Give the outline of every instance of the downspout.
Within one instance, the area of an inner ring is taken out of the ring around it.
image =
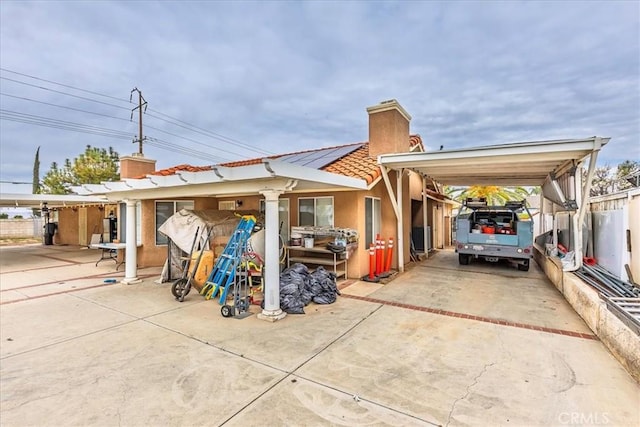
[[[574,252],[575,254],[574,265],[565,271],[576,271],[582,267],[583,257],[583,251],[582,226],[586,212],[586,209],[590,195],[591,185],[596,166],[597,157],[602,145],[601,142],[601,138],[596,137],[594,141],[595,146],[590,156],[589,167],[587,174],[586,180],[582,194],[578,215],[574,215],[573,219],[574,239]],[[580,185],[581,181],[581,177],[577,177],[574,181],[575,185]],[[576,194],[580,194],[580,192],[576,188]]]
[[[387,168],[381,165],[380,167],[382,174],[383,180],[387,189],[390,200],[399,225],[398,232],[396,237],[397,241],[397,249],[396,251],[398,255],[398,268],[400,272],[404,271],[404,255],[402,233],[402,218],[401,211],[399,207],[392,187],[390,181]]]

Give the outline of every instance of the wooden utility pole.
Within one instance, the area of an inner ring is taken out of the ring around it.
[[[133,92],[138,92],[138,106],[132,109],[131,120],[133,119],[133,112],[137,109],[139,113],[139,132],[138,139],[133,141],[134,143],[137,142],[139,143],[139,150],[138,154],[143,157],[143,142],[146,138],[143,137],[143,123],[142,125],[143,107],[144,105],[144,110],[146,113],[147,102],[143,97],[141,92],[138,88],[134,88],[131,92],[130,97],[130,103],[132,100]]]

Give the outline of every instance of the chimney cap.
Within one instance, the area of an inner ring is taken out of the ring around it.
[[[411,117],[408,113],[399,103],[396,99],[392,99],[388,100],[382,101],[379,104],[369,107],[366,109],[369,115],[386,111],[397,110],[407,121],[411,121]]]

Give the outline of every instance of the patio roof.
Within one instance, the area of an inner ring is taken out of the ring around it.
[[[378,161],[381,165],[390,169],[409,169],[422,174],[442,184],[455,186],[466,185],[541,186],[549,173],[562,171],[589,156],[592,152],[597,151],[608,142],[611,138],[590,137],[592,138],[525,142],[430,152],[398,153],[380,155]]]
[[[143,178],[83,185],[73,188],[77,193],[83,195],[104,195],[110,200],[136,199],[140,200],[184,196],[187,187],[189,197],[225,196],[253,194],[268,190],[299,191],[331,191],[368,188],[365,180],[323,171],[308,167],[296,165],[277,160],[263,160],[259,163],[235,167],[213,166],[210,170],[195,172],[177,172],[169,176],[148,175]]]

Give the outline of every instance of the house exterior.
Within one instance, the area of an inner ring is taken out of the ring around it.
[[[203,193],[206,177],[216,175],[226,177],[238,172],[250,180],[256,168],[271,168],[275,166],[293,168],[303,176],[318,173],[326,180],[333,176],[350,184],[345,185],[326,183],[313,186],[296,178],[297,184],[277,195],[278,217],[277,226],[284,240],[288,242],[291,227],[315,225],[355,229],[359,236],[358,248],[350,255],[347,266],[347,278],[359,278],[369,273],[369,245],[379,233],[384,240],[393,238],[396,242],[392,268],[401,270],[410,258],[410,233],[421,235],[413,240],[421,242],[423,250],[450,245],[450,205],[435,183],[413,172],[405,172],[400,178],[394,173],[386,183],[376,158],[381,154],[425,151],[420,135],[411,135],[409,128],[411,117],[396,100],[381,103],[367,109],[369,120],[369,141],[206,166],[181,165],[163,170],[155,170],[155,161],[139,156],[121,157],[121,183],[105,183],[101,186],[83,186],[80,192],[88,190],[93,194],[104,193],[111,200],[119,199],[117,211],[119,241],[126,241],[126,199],[131,205],[134,198],[137,222],[136,237],[138,244],[136,256],[137,265],[141,267],[162,265],[167,257],[167,239],[156,230],[167,218],[182,208],[201,210],[210,209],[265,210],[265,195],[260,186],[239,185],[233,190],[216,191],[215,185]],[[152,184],[142,188],[141,181],[156,183],[165,180],[180,178],[184,181],[187,176],[195,184],[175,186],[169,193]],[[403,212],[413,212],[398,221],[394,212],[395,193],[399,189],[406,197],[402,200]],[[402,252],[398,253],[398,228],[403,228]],[[273,181],[282,177],[272,173]]]

